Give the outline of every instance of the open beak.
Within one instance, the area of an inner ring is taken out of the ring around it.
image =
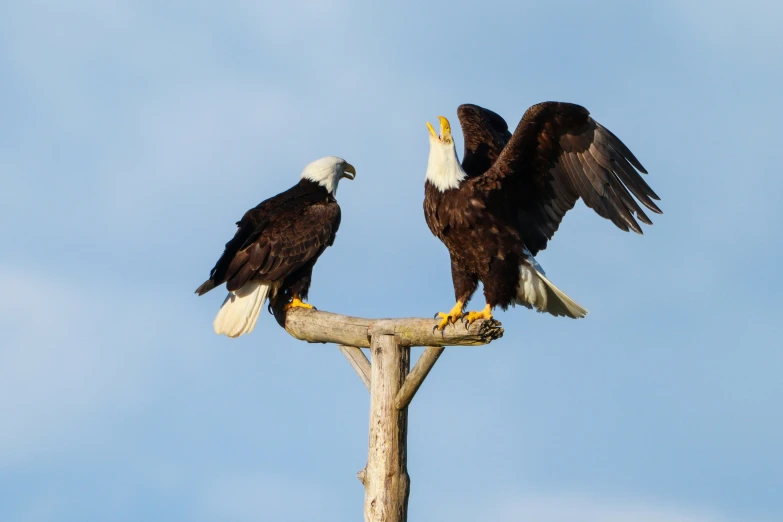
[[[451,133],[450,124],[447,118],[440,116],[438,118],[440,121],[440,129],[441,131],[440,136],[437,134],[431,124],[427,121],[427,127],[431,136],[432,136],[440,141],[443,141],[447,138],[451,138]]]
[[[431,124],[432,123],[426,122],[427,127],[431,136],[437,139],[440,139],[438,135]]]
[[[347,178],[350,180],[354,180],[356,176],[356,172],[355,167],[351,165],[352,164],[346,162],[345,166],[344,167],[344,172],[342,176],[343,178]]]

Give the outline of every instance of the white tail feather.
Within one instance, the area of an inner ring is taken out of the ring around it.
[[[565,316],[573,318],[584,318],[589,312],[581,306],[547,279],[543,274],[537,273],[538,277],[545,283],[547,292],[547,312],[555,316]]]
[[[555,316],[564,316],[574,318],[582,318],[586,316],[588,311],[582,307],[547,279],[537,262],[531,257],[534,267],[524,265],[520,265],[520,279],[517,289],[518,303],[541,312],[546,312]]]
[[[213,323],[214,329],[217,334],[223,334],[233,338],[253,331],[262,307],[268,297],[272,287],[269,283],[260,281],[250,281],[238,290],[229,293]]]

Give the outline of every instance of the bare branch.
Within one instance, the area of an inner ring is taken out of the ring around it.
[[[361,349],[357,347],[340,345],[339,348],[363,382],[368,390],[370,390],[371,366],[370,362]]]
[[[419,358],[414,367],[406,378],[396,398],[395,405],[397,409],[402,409],[408,406],[425,379],[436,362],[445,349],[444,347],[428,346]]]
[[[460,323],[448,326],[442,332],[432,331],[438,322],[434,319],[416,318],[384,319],[367,319],[302,308],[294,308],[277,316],[278,321],[284,324],[284,328],[295,338],[313,343],[334,343],[340,345],[363,347],[369,347],[371,335],[395,335],[401,346],[474,346],[487,344],[503,336],[503,329],[497,320],[478,320],[467,329]]]

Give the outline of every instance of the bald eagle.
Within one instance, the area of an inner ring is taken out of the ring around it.
[[[341,178],[355,179],[356,169],[342,158],[331,156],[314,161],[305,167],[298,184],[248,210],[239,222],[235,236],[226,244],[224,252],[210,273],[210,277],[195,291],[200,296],[225,282],[229,293],[213,323],[215,333],[236,337],[254,330],[261,309],[268,298],[274,304],[282,299],[290,300],[283,309],[295,307],[313,308],[301,300],[307,299],[313,267],[324,250],[333,244],[341,219],[341,210],[334,196]]]
[[[496,113],[475,105],[462,105],[457,110],[464,137],[464,156],[460,165],[448,120],[440,116],[440,137],[429,122],[430,148],[425,185],[424,215],[431,232],[446,245],[450,253],[453,284],[457,303],[449,312],[436,314],[441,318],[438,330],[461,319],[468,325],[478,319],[491,319],[493,308],[518,304],[557,316],[583,318],[588,312],[551,282],[533,256],[546,247],[567,211],[581,198],[586,205],[624,231],[643,233],[637,220],[649,225],[653,224],[631,194],[654,213],[662,213],[654,201],[660,199],[641,176],[646,170],[620,139],[592,118],[584,107],[570,103],[546,102],[529,107],[512,135],[504,119]],[[464,313],[463,308],[475,291],[480,280],[483,284],[486,306],[482,311]]]

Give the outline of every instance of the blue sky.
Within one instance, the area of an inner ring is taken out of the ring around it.
[[[323,155],[341,155],[357,167],[358,179],[340,186],[343,223],[335,244],[316,266],[310,300],[321,309],[365,316],[428,316],[453,304],[447,251],[426,228],[421,209],[428,143],[425,124],[469,101],[499,111],[513,126],[529,104],[549,99],[581,103],[629,146],[646,166],[664,211],[642,237],[623,233],[578,204],[539,260],[554,281],[592,312],[585,321],[558,320],[519,308],[496,314],[506,327],[506,337],[487,348],[451,348],[441,358],[410,408],[411,520],[605,522],[765,522],[783,519],[782,304],[779,142],[783,8],[775,1],[624,2],[386,3],[316,0],[268,4],[241,0],[220,3],[87,0],[64,3],[39,0],[0,5],[0,182],[0,285],[0,518],[5,522],[139,520],[234,521],[361,520],[363,491],[354,474],[366,464],[368,395],[336,347],[297,343],[264,314],[254,334],[234,341],[212,334],[211,322],[224,296],[218,291],[197,299],[192,291],[204,280],[243,211],[293,184],[304,164]]]

